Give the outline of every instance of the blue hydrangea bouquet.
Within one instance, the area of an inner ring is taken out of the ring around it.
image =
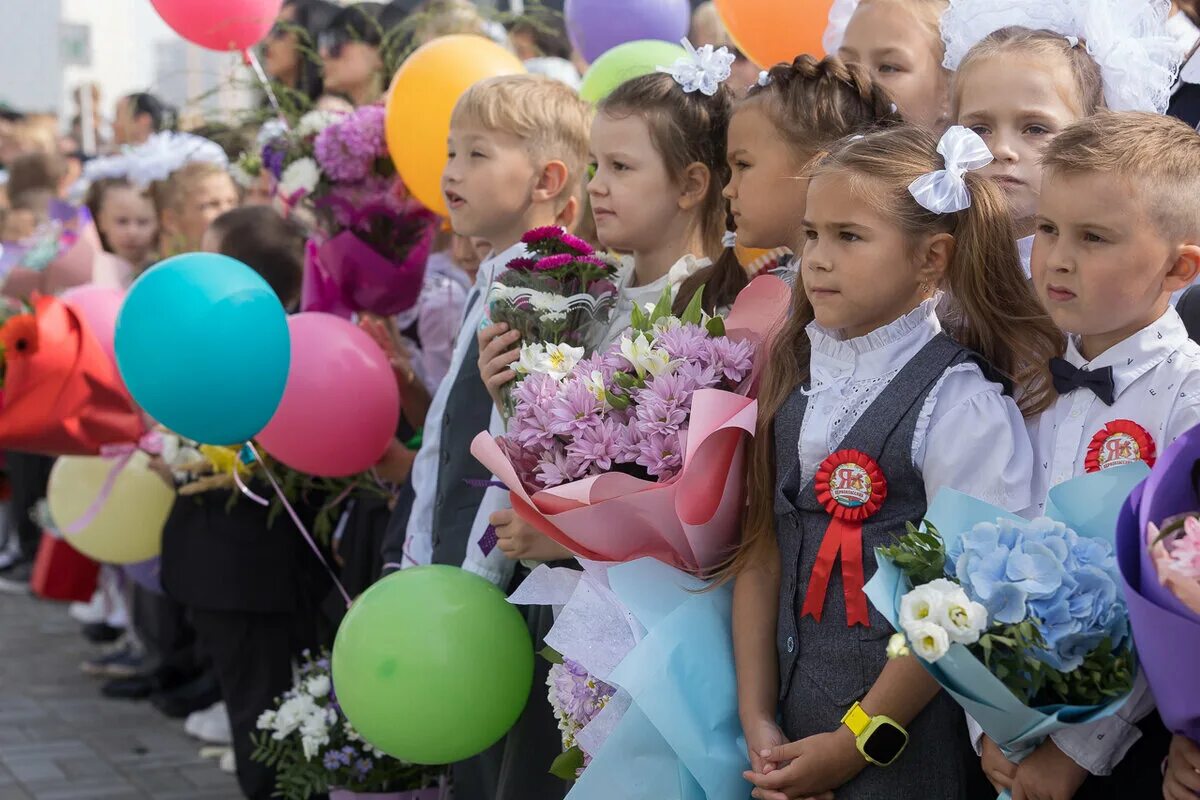
[[[964,494],[945,489],[934,498],[922,527],[911,526],[894,546],[877,550],[878,571],[865,588],[869,599],[899,632],[889,645],[889,656],[915,653],[943,687],[1012,759],[1019,759],[1058,728],[1087,723],[1115,713],[1127,699],[1136,675],[1136,661],[1112,546],[1116,522],[1123,501],[1149,471],[1142,464],[1112,468],[1062,483],[1051,491],[1044,516],[1030,522]]]

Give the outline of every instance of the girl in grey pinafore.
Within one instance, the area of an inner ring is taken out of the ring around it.
[[[800,615],[822,539],[832,518],[818,499],[814,481],[801,485],[801,468],[797,446],[808,398],[798,386],[781,409],[775,424],[777,468],[775,498],[776,529],[782,567],[777,638],[782,726],[789,742],[837,729],[847,708],[864,697],[885,667],[887,642],[894,630],[873,607],[869,608],[869,626],[848,626],[840,565],[835,563],[827,588],[821,621]],[[920,521],[926,510],[925,483],[913,464],[912,445],[918,418],[925,400],[945,370],[974,356],[942,333],[927,343],[900,371],[846,435],[837,450],[856,450],[874,459],[887,481],[887,495],[878,511],[863,523],[862,547],[865,581],[875,573],[874,548],[888,545],[908,521]],[[942,691],[907,728],[910,741],[901,756],[888,767],[869,766],[848,783],[834,790],[837,800],[955,800],[967,797],[968,765],[975,756],[969,744],[963,711]]]

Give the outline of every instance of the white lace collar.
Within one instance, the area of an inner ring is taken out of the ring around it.
[[[899,369],[942,330],[937,314],[937,306],[942,296],[940,292],[902,317],[861,337],[846,339],[838,332],[827,329],[814,322],[809,324],[807,331],[811,343],[812,355],[811,367],[814,386],[830,377],[836,377],[851,373],[856,380],[884,375]]]
[[[1017,240],[1017,246],[1020,260],[1027,278],[1031,278],[1031,257],[1035,236],[1031,235]]]

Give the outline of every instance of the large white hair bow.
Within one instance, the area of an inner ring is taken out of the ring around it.
[[[983,139],[973,131],[961,126],[951,126],[942,137],[936,149],[943,156],[945,168],[922,176],[909,185],[909,191],[918,204],[932,212],[942,214],[965,210],[971,206],[971,197],[964,178],[966,172],[982,168],[992,162],[994,158]]]
[[[736,58],[725,46],[716,49],[709,43],[697,49],[685,37],[680,43],[687,49],[687,55],[681,57],[670,67],[658,66],[655,71],[671,75],[686,93],[699,91],[708,96],[715,95],[721,83],[731,76],[731,67]]]
[[[943,65],[948,69],[956,70],[969,50],[982,39],[1001,28],[1014,26],[1051,31],[1084,46],[1100,68],[1106,104],[1110,110],[1165,112],[1184,52],[1183,47],[1168,31],[1169,0],[1009,0],[1001,4],[991,0],[951,0],[941,19],[941,33],[946,49]]]
[[[92,182],[107,178],[123,178],[142,189],[155,181],[166,179],[173,172],[190,162],[205,162],[224,167],[228,164],[227,155],[219,145],[206,138],[186,133],[165,131],[152,134],[144,144],[126,147],[120,154],[92,160],[85,166],[84,178]]]
[[[846,30],[851,19],[859,4],[859,0],[834,0],[829,12],[827,26],[822,38],[822,44],[827,55],[835,55],[843,43]]]

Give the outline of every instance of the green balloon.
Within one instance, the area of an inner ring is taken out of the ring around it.
[[[534,654],[531,638],[522,615],[491,582],[458,568],[434,564],[402,571],[379,580],[355,601],[339,627],[332,655],[332,673],[337,699],[350,722],[366,741],[391,756],[417,765],[451,764],[477,755],[502,738],[521,715],[531,690]]]
[[[670,67],[677,59],[686,55],[686,51],[679,45],[657,40],[638,40],[619,45],[607,51],[594,61],[584,75],[580,89],[581,98],[596,104],[622,83],[630,79],[655,72],[658,66]]]

